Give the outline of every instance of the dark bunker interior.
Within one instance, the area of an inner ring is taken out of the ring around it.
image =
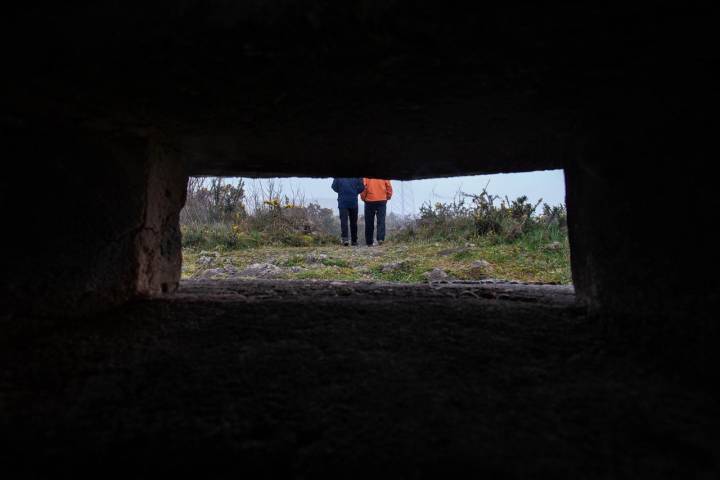
[[[3,242],[0,329],[0,470],[27,478],[88,474],[136,479],[193,473],[212,478],[230,476],[423,478],[449,476],[608,478],[717,478],[719,449],[717,381],[718,361],[717,189],[711,173],[717,160],[717,85],[711,74],[716,58],[713,12],[676,3],[671,7],[605,3],[564,5],[496,2],[487,5],[429,1],[230,0],[130,2],[100,0],[64,3],[11,2],[3,7],[1,97]],[[178,221],[190,175],[259,176],[364,176],[405,179],[538,170],[564,168],[574,288],[530,285],[381,285],[268,281],[226,282],[180,281],[181,237]]]

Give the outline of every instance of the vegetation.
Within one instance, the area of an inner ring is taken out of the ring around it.
[[[352,248],[339,245],[339,225],[334,211],[312,203],[306,204],[302,195],[296,192],[286,195],[270,180],[247,196],[243,180],[234,184],[223,183],[221,179],[191,179],[186,207],[181,216],[184,252],[183,278],[201,276],[211,268],[217,278],[234,275],[253,264],[271,265],[275,268],[273,278],[418,282],[425,281],[430,270],[440,269],[451,278],[462,280],[490,278],[523,281],[566,284],[571,282],[565,206],[556,206],[531,204],[525,196],[512,200],[491,195],[485,189],[479,194],[459,193],[452,202],[423,205],[417,218],[388,217],[388,242],[381,248]],[[363,227],[361,218],[359,228],[361,243]]]
[[[483,239],[493,243],[501,243],[518,241],[535,243],[562,242],[567,236],[567,217],[565,207],[544,204],[542,213],[537,216],[536,211],[541,201],[532,206],[525,195],[511,201],[506,196],[503,200],[483,190],[480,194],[471,194],[461,193],[450,203],[424,204],[420,209],[420,214],[417,220],[410,222],[394,235],[395,240],[401,241],[418,240],[442,241],[447,240],[476,240]]]
[[[333,211],[314,203],[305,204],[302,197],[296,193],[290,195],[284,194],[273,180],[260,184],[260,188],[247,197],[244,182],[241,178],[236,184],[224,183],[222,178],[211,178],[193,177],[189,181],[186,206],[181,213],[181,225],[183,236],[183,248],[208,249],[216,248],[235,249],[254,248],[266,245],[305,246],[329,244],[335,242],[335,222]]]

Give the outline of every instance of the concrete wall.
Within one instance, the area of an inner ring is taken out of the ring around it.
[[[179,158],[156,141],[145,138],[107,135],[56,127],[52,128],[26,128],[13,130],[6,143],[4,156],[8,165],[2,177],[2,203],[5,212],[3,223],[9,228],[4,235],[8,248],[2,258],[3,277],[0,298],[5,311],[72,315],[120,304],[134,296],[175,290],[179,279],[181,259],[178,217],[184,202],[187,175]]]
[[[587,123],[582,136],[577,139],[574,158],[565,165],[566,189],[573,277],[578,297],[608,328],[621,334],[655,341],[660,338],[669,345],[687,341],[687,352],[708,358],[720,335],[715,313],[720,305],[720,283],[716,268],[720,263],[714,224],[720,205],[715,176],[707,171],[708,160],[716,155],[717,148],[713,143],[712,122],[704,110],[696,108],[689,92],[676,89],[666,91],[662,102],[647,88],[614,91],[617,101],[596,109],[594,121]]]
[[[179,236],[177,222],[186,174],[327,175],[370,175],[409,178],[565,167],[574,275],[579,297],[595,310],[617,318],[627,315],[664,325],[656,316],[673,316],[700,326],[688,312],[709,312],[718,290],[710,266],[716,259],[710,239],[717,202],[705,162],[714,158],[708,105],[716,88],[710,80],[712,17],[702,10],[599,6],[595,8],[497,5],[465,10],[434,2],[354,2],[350,8],[332,2],[298,1],[287,2],[159,2],[137,6],[102,1],[83,6],[42,9],[20,6],[10,10],[2,44],[6,47],[2,125],[9,140],[4,155],[21,173],[3,176],[3,202],[10,206],[7,224],[24,232],[10,237],[13,254],[4,259],[3,297],[8,305],[29,305],[40,311],[57,305],[73,310],[117,304],[136,294],[172,291],[179,275]]]

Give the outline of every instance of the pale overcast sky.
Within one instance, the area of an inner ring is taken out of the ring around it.
[[[521,173],[441,178],[424,180],[402,181],[392,180],[395,195],[388,204],[388,211],[409,214],[417,213],[423,202],[450,202],[459,190],[468,193],[479,193],[489,181],[488,192],[494,195],[507,196],[512,199],[525,194],[533,203],[542,198],[544,202],[554,205],[565,204],[565,194],[564,175],[562,170],[550,170]],[[331,189],[332,178],[291,178],[274,179],[281,184],[284,193],[288,193],[292,190],[304,193],[306,202],[315,201],[328,208],[337,208],[336,195]],[[254,180],[246,178],[246,188],[252,191]]]

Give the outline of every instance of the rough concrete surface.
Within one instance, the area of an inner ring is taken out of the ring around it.
[[[174,289],[180,265],[177,214],[184,174],[243,175],[371,176],[400,179],[564,168],[567,173],[567,205],[574,280],[579,296],[620,327],[641,324],[660,330],[676,325],[696,333],[698,348],[714,349],[720,336],[714,322],[701,321],[718,305],[720,286],[713,268],[696,268],[720,262],[708,219],[720,208],[713,177],[705,171],[716,157],[713,60],[716,56],[714,12],[709,7],[600,5],[482,4],[472,8],[429,0],[330,2],[322,0],[281,0],[237,3],[224,0],[159,1],[134,5],[102,0],[42,8],[26,2],[13,5],[0,32],[7,73],[1,80],[0,123],[8,140],[3,156],[22,173],[0,177],[0,204],[19,205],[8,225],[24,233],[13,239],[13,257],[0,260],[10,279],[0,287],[0,306],[15,310],[30,304],[46,312],[97,311],[120,304],[135,294]],[[159,137],[167,155],[147,155]],[[164,182],[171,183],[172,201],[162,199]],[[21,178],[39,181],[31,196]]]
[[[265,473],[299,477],[384,475],[415,479],[471,469],[496,477],[718,477],[718,413],[716,397],[707,392],[717,383],[719,284],[716,266],[720,261],[713,228],[720,201],[711,167],[717,156],[716,20],[711,6],[523,5],[497,2],[471,9],[430,0],[328,2],[324,0],[121,2],[102,0],[72,4],[10,3],[2,19],[3,72],[0,123],[4,141],[0,196],[9,245],[0,259],[0,466],[69,477],[97,468],[98,476],[147,477],[154,473]],[[575,306],[568,291],[501,285],[396,286],[269,282],[185,284],[176,297],[140,300],[136,296],[172,290],[181,272],[177,215],[187,174],[246,175],[372,176],[401,179],[532,170],[564,167],[574,286],[588,313]]]
[[[546,476],[576,478],[641,477],[712,477],[718,473],[718,399],[685,372],[664,368],[653,355],[606,336],[575,302],[572,287],[482,283],[411,285],[340,282],[259,280],[242,282],[186,281],[176,296],[143,300],[92,318],[11,322],[26,327],[0,338],[0,461],[6,469],[24,468],[26,472],[80,475],[90,473],[128,478],[187,473],[236,478],[243,473],[311,479],[317,476],[427,478],[472,472],[498,477]]]
[[[96,135],[87,137],[73,129],[25,131],[13,129],[5,145],[8,158],[14,158],[10,173],[0,177],[0,201],[7,206],[3,219],[7,229],[5,253],[0,256],[0,311],[31,312],[38,314],[79,315],[120,304],[139,294],[156,294],[175,290],[181,275],[181,249],[179,214],[185,202],[187,176],[180,156],[156,139]]]

